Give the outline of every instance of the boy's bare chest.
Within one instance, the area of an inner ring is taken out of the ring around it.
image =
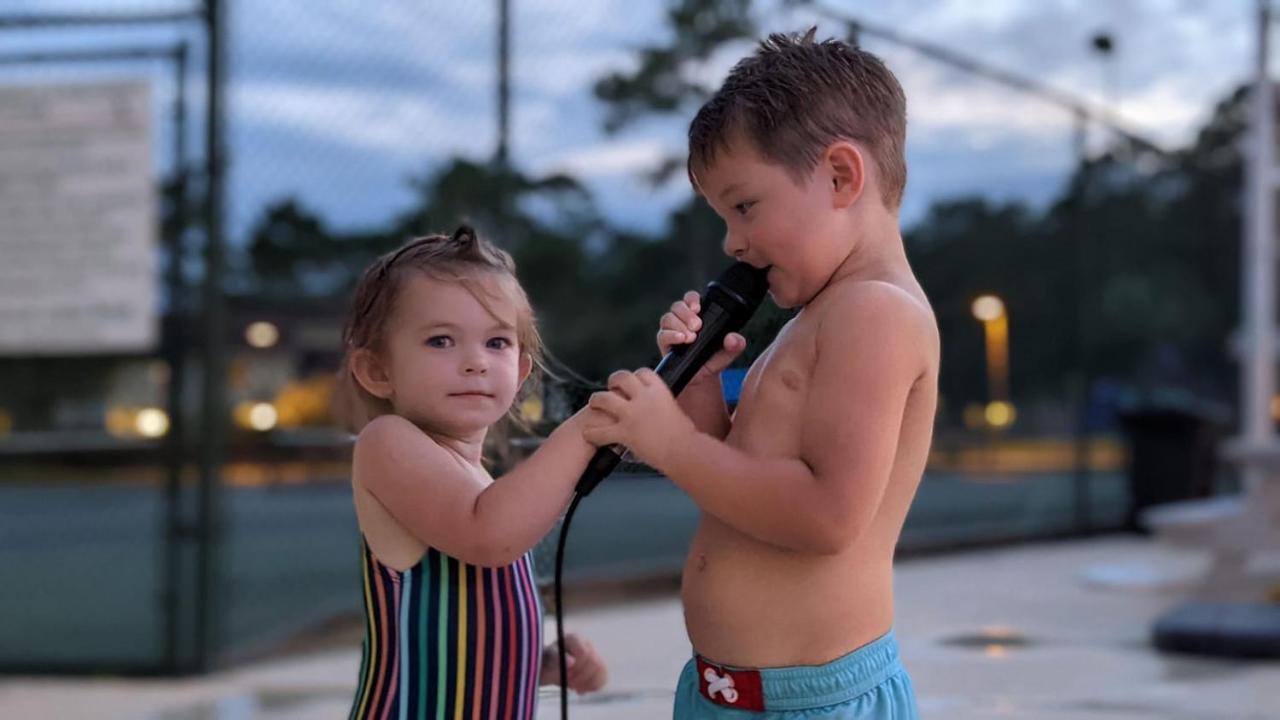
[[[789,453],[797,448],[806,400],[811,392],[811,372],[814,360],[813,337],[806,327],[793,322],[782,329],[773,344],[755,362],[745,378],[728,440],[731,444],[764,454]]]

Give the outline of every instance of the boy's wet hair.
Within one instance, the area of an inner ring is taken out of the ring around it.
[[[516,277],[514,261],[509,254],[478,235],[470,225],[462,224],[451,235],[435,234],[416,238],[375,260],[363,273],[355,288],[342,335],[344,355],[335,387],[334,412],[341,427],[356,434],[375,417],[392,412],[391,403],[364,390],[351,371],[351,359],[358,349],[384,352],[387,332],[406,280],[414,273],[421,273],[433,279],[460,284],[494,315],[493,300],[509,300],[517,309],[516,334],[520,352],[531,356],[535,367],[542,368],[543,347],[531,305]]]
[[[880,189],[885,205],[893,211],[900,206],[906,182],[905,146],[906,102],[900,83],[877,56],[836,39],[815,41],[816,27],[805,33],[771,34],[753,53],[735,65],[719,90],[703,105],[690,125],[688,171],[696,187],[696,171],[708,168],[736,136],[750,141],[765,158],[783,167],[798,181],[808,177],[833,141],[852,140],[867,150],[879,169]]]

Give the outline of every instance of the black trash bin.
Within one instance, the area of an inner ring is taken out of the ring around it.
[[[1118,413],[1128,441],[1130,505],[1126,516],[1126,528],[1140,532],[1148,532],[1138,524],[1138,516],[1147,507],[1176,501],[1207,497],[1212,494],[1217,465],[1217,443],[1221,437],[1222,423],[1218,413],[1208,408],[1184,403],[1154,403],[1148,402]]]

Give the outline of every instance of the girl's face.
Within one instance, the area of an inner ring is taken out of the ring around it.
[[[421,273],[414,273],[404,284],[389,323],[381,366],[386,380],[385,391],[396,413],[426,429],[455,437],[466,437],[482,432],[502,418],[512,405],[516,394],[531,368],[531,358],[517,345],[518,308],[502,290],[500,275],[482,276],[475,281],[486,293],[487,308],[461,283],[433,279]]]

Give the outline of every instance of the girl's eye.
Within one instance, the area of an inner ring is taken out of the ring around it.
[[[734,209],[741,215],[745,215],[747,212],[755,203],[754,201],[745,201],[734,205]]]
[[[452,338],[446,335],[441,335],[437,336],[432,336],[426,340],[426,345],[435,348],[446,348],[451,347],[453,342]]]
[[[512,346],[512,342],[508,339],[503,337],[496,337],[490,339],[488,342],[489,348],[499,350],[506,349]]]

